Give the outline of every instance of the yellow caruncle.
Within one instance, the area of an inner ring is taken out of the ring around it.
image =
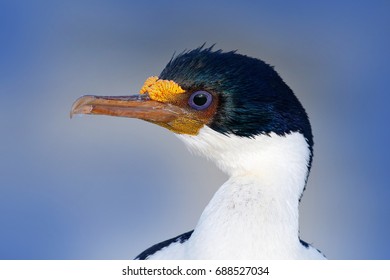
[[[152,76],[147,79],[144,84],[140,91],[140,94],[148,93],[151,99],[156,101],[163,102],[167,102],[170,100],[174,99],[176,94],[180,94],[185,92],[177,83],[171,80],[161,80],[156,76]]]

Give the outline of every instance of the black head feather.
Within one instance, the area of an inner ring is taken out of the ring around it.
[[[182,53],[172,58],[160,75],[161,79],[173,80],[178,83],[186,90],[207,90],[217,95],[219,99],[219,106],[217,112],[209,126],[213,129],[224,134],[233,134],[245,137],[253,137],[260,134],[268,134],[273,132],[279,135],[284,135],[291,132],[301,132],[305,137],[311,148],[313,144],[313,138],[309,121],[306,113],[302,105],[292,91],[284,82],[278,74],[272,67],[261,60],[236,53],[235,51],[225,52],[221,50],[213,51],[212,47],[208,48],[201,47],[194,50]]]

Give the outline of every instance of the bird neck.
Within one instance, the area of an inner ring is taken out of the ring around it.
[[[271,258],[286,259],[295,257],[301,246],[298,237],[299,227],[298,220],[299,216],[298,212],[299,200],[304,188],[307,176],[310,157],[310,150],[306,141],[302,134],[296,132],[281,136],[272,133],[268,135],[261,135],[251,138],[223,135],[206,128],[196,137],[184,137],[187,144],[196,151],[215,161],[220,168],[230,175],[229,179],[216,193],[202,214],[188,245],[195,254],[194,258],[213,258],[213,252],[218,251],[218,257],[234,258]],[[236,254],[243,253],[242,257]]]

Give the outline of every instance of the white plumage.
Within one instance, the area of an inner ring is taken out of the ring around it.
[[[299,199],[303,191],[308,170],[308,164],[310,153],[308,145],[303,135],[297,132],[281,136],[272,133],[268,135],[260,135],[253,138],[241,137],[234,135],[223,135],[205,126],[197,136],[179,135],[192,151],[213,160],[225,172],[230,176],[229,180],[221,186],[203,212],[193,233],[189,239],[183,243],[175,242],[151,255],[147,259],[324,259],[323,255],[311,246],[305,247],[299,240],[298,209]]]

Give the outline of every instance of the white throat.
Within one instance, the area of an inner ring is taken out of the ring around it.
[[[226,135],[217,132],[206,126],[204,126],[196,136],[184,135],[177,135],[189,147],[190,151],[203,156],[215,162],[220,169],[232,177],[244,174],[253,173],[260,176],[266,181],[280,178],[280,176],[273,176],[277,172],[287,173],[289,178],[294,177],[299,177],[302,181],[303,186],[307,175],[310,152],[308,144],[302,133],[294,132],[281,137],[273,132],[267,135],[259,135],[252,138],[236,136],[232,134]]]
[[[187,258],[196,259],[225,259],[229,258],[238,259],[275,259],[308,258],[306,250],[312,254],[319,254],[314,250],[309,250],[302,246],[299,241],[298,209],[299,199],[304,188],[307,175],[310,156],[309,146],[301,133],[296,132],[281,136],[272,133],[268,135],[260,135],[253,138],[241,137],[233,135],[223,135],[205,126],[197,136],[179,135],[191,150],[216,162],[217,166],[229,175],[230,179],[220,187],[202,214],[193,234],[187,243],[184,254]]]

